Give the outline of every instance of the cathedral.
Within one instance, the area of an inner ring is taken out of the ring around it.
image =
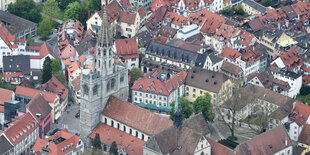
[[[118,63],[118,59],[114,54],[115,52],[113,46],[113,37],[110,30],[110,26],[108,20],[106,10],[104,7],[104,15],[102,24],[98,35],[97,44],[96,54],[92,65],[92,69],[90,73],[86,75],[82,74],[80,83],[81,89],[80,118],[80,126],[81,130],[80,134],[83,141],[85,142],[92,131],[97,125],[100,121],[101,113],[106,106],[108,100],[111,95],[127,101],[128,95],[128,71],[127,66],[122,64]]]

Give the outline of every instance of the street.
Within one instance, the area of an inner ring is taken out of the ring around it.
[[[58,124],[54,123],[53,125],[53,129],[51,131],[57,128],[64,129],[62,128],[67,127],[69,132],[73,134],[80,133],[80,119],[75,117],[76,114],[79,110],[79,105],[77,104],[69,103],[72,105],[67,107],[67,111],[62,115],[58,121]],[[67,112],[68,111],[70,112]]]

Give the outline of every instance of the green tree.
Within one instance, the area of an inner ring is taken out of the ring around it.
[[[50,18],[46,17],[39,23],[37,30],[38,35],[42,38],[40,39],[47,40],[49,35],[50,35],[53,28],[53,24]]]
[[[182,119],[185,119],[190,117],[193,112],[193,108],[191,106],[190,108],[189,102],[185,97],[181,97],[180,99],[180,103],[182,108]],[[169,105],[171,106],[170,117],[171,120],[174,120],[174,109],[175,101],[174,101]]]
[[[96,133],[95,137],[92,143],[93,147],[96,149],[101,149],[101,142],[100,138],[99,133]]]
[[[3,78],[4,77],[0,76],[0,88],[2,88],[10,90],[14,90],[15,88],[15,86],[5,82],[2,80]]]
[[[239,15],[243,16],[245,13],[241,4],[237,5],[234,9],[235,12]]]
[[[203,116],[204,116],[205,120],[209,121],[213,121],[214,117],[214,114],[212,110],[212,105],[211,100],[212,98],[210,94],[206,93],[204,96],[200,96],[193,102],[193,106],[195,114],[197,114],[201,112],[202,112]]]
[[[59,7],[58,8],[58,3],[54,0],[47,0],[44,4],[42,11],[42,13],[48,16],[53,17],[58,19],[62,19],[62,13]]]
[[[79,0],[56,0],[60,9],[63,10],[65,10],[70,3],[76,2]]]
[[[61,66],[60,61],[56,59],[52,59],[52,71],[53,73],[57,73],[61,71]]]
[[[86,21],[88,20],[88,10],[87,3],[84,1],[81,5],[80,11],[78,19],[83,25],[86,25]]]
[[[76,20],[78,19],[81,12],[81,4],[79,2],[75,1],[75,2],[69,4],[66,9],[64,13],[64,20],[71,19]]]
[[[89,0],[88,4],[87,5],[88,8],[91,13],[95,13],[93,12],[98,11],[101,9],[101,0]]]
[[[30,43],[34,42],[34,38],[33,37],[29,37],[26,41],[26,45],[29,46]]]
[[[268,7],[272,5],[272,0],[263,0],[262,5],[266,7]]]
[[[10,3],[8,6],[8,11],[13,14],[20,17],[24,18],[33,22],[37,23],[41,21],[41,13],[40,15],[41,10],[40,7],[36,6],[35,2],[32,0],[17,0],[16,3]]]
[[[143,77],[144,74],[143,73],[139,68],[135,67],[133,67],[130,72],[129,74],[130,76],[130,83],[132,83],[138,79],[138,78]]]
[[[43,64],[43,68],[42,79],[42,84],[47,82],[47,81],[51,79],[52,75],[52,62],[50,58],[51,57],[46,57]]]
[[[115,141],[112,142],[112,143],[109,151],[110,155],[118,155],[118,150],[117,145]]]

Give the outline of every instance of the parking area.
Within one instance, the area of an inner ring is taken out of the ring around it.
[[[57,125],[55,122],[53,125],[53,129],[50,131],[52,131],[57,128],[58,128],[62,129],[66,127],[70,133],[75,134],[79,134],[80,132],[80,120],[79,116],[78,118],[75,117],[79,110],[79,106],[80,105],[71,103],[69,104],[72,105],[67,107],[67,111],[62,115],[60,119],[59,118]]]

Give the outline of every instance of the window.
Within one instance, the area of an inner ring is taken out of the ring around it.
[[[146,94],[146,97],[148,97],[148,94]]]
[[[194,99],[196,96],[195,94],[192,95]]]
[[[136,130],[136,137],[138,137],[138,132]]]
[[[112,119],[111,124],[112,128],[114,125],[114,121]]]
[[[193,92],[196,92],[196,90],[197,89],[193,88]]]
[[[129,133],[132,134],[132,130],[131,128]]]
[[[135,95],[137,95],[137,92],[135,92]]]
[[[117,128],[120,129],[120,125],[121,124],[117,123]]]
[[[144,134],[142,134],[142,140],[144,140]]]
[[[123,126],[123,131],[126,132],[126,126]]]
[[[189,87],[186,87],[187,92],[189,89]]]
[[[142,93],[140,93],[140,96],[142,96]]]
[[[134,100],[137,101],[137,97],[136,96]]]
[[[131,61],[136,61],[136,58],[132,58]]]
[[[200,94],[203,94],[203,91],[200,91]]]
[[[128,28],[126,28],[127,33],[128,32],[132,32],[132,29]]]
[[[120,82],[123,82],[124,80],[124,76],[123,76],[120,78]]]
[[[103,119],[105,120],[104,123],[107,124],[107,118]]]

